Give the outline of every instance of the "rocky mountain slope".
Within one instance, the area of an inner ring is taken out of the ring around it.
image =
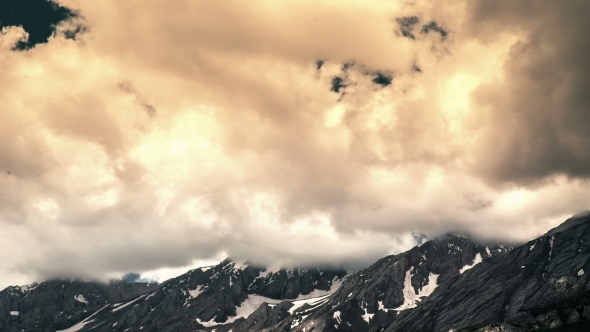
[[[126,291],[114,294],[79,288],[59,282],[50,282],[28,287],[12,287],[0,292],[0,331],[50,331],[75,332],[140,331],[144,332],[193,331],[238,332],[271,331],[372,331],[500,332],[541,331],[549,329],[556,331],[590,331],[590,289],[588,275],[590,268],[590,215],[578,215],[537,239],[517,247],[477,243],[461,235],[447,234],[429,241],[406,252],[381,259],[368,268],[351,274],[339,269],[268,269],[226,260],[215,266],[196,269],[162,284],[156,289],[137,289],[134,296]],[[61,286],[68,290],[59,292]]]
[[[559,331],[590,331],[590,288],[588,274],[590,267],[590,215],[581,215],[571,219],[537,239],[500,254],[486,247],[485,254],[481,247],[470,247],[468,240],[458,244],[457,238],[437,239],[399,255],[384,258],[369,268],[350,277],[334,295],[294,310],[287,302],[275,307],[263,306],[233,331],[372,331],[401,332],[414,331],[457,332],[514,332],[554,330]],[[459,269],[475,252],[474,264]]]
[[[160,288],[130,301],[110,305],[66,331],[91,331],[96,332],[125,331],[162,332],[171,331],[175,332],[205,330],[227,331],[244,320],[263,303],[278,303],[286,299],[298,300],[329,294],[339,287],[346,276],[347,271],[336,269],[280,269],[274,270],[243,264],[237,264],[229,259],[215,266],[196,269],[162,284]]]
[[[39,331],[50,332],[66,328],[84,319],[109,303],[116,303],[134,298],[157,288],[158,284],[138,283],[128,283],[121,281],[116,281],[106,284],[95,282],[91,282],[63,280],[56,280],[39,283],[35,283],[27,286],[13,286],[0,291],[0,331],[5,332]]]
[[[396,317],[399,312],[416,307],[441,284],[462,274],[485,259],[508,252],[512,247],[499,245],[480,245],[463,236],[451,234],[446,234],[400,254],[385,257],[366,269],[358,272],[349,277],[333,295],[308,303],[297,308],[288,303],[273,307],[266,305],[260,308],[244,322],[236,325],[234,331],[311,331],[367,331],[371,329],[380,329]]]
[[[520,331],[563,327],[563,330],[573,331],[582,321],[590,319],[590,287],[588,273],[590,269],[590,215],[570,219],[541,237],[516,248],[507,254],[486,260],[466,273],[452,278],[442,284],[423,304],[411,311],[405,312],[391,322],[385,331]],[[584,322],[586,332],[590,329]]]

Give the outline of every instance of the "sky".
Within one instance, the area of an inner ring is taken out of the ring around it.
[[[541,235],[570,216],[590,207],[590,76],[589,1],[515,0],[397,0],[283,0],[279,1],[133,0],[56,0],[8,0],[0,5],[0,226],[0,287],[59,277],[108,278],[134,272],[161,280],[195,266],[212,264],[226,257],[282,266],[325,264],[367,265],[384,255],[402,252],[416,245],[421,233],[430,237],[449,231],[464,231],[484,240],[526,241]]]

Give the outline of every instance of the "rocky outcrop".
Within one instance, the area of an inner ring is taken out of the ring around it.
[[[430,241],[405,253],[384,258],[372,266],[349,277],[339,290],[315,307],[297,308],[281,322],[277,319],[285,315],[272,309],[257,318],[257,325],[249,324],[236,325],[236,331],[419,331],[452,332],[467,331],[501,331],[514,332],[544,330],[565,331],[590,331],[590,287],[588,276],[590,269],[590,216],[583,215],[570,219],[541,237],[511,250],[505,247],[484,247],[461,237],[449,236]]]
[[[261,325],[259,318],[257,324],[251,326],[246,324],[237,325],[235,331],[301,331],[313,329],[317,331],[365,331],[382,328],[397,316],[400,311],[408,310],[417,306],[437,288],[439,284],[460,275],[485,259],[508,252],[511,248],[510,246],[478,244],[461,235],[447,234],[429,241],[404,253],[383,258],[368,268],[351,275],[334,294],[318,303],[310,303],[296,309],[282,321],[278,321],[278,316],[283,314],[274,309],[270,311],[264,321],[269,324]]]
[[[108,304],[129,300],[157,288],[158,284],[136,283],[126,283],[122,281],[114,281],[107,284],[96,282],[88,282],[73,280],[55,280],[40,283],[36,283],[26,286],[12,286],[0,291],[0,331],[7,332],[35,331],[51,332],[69,327],[91,315],[101,308]]]
[[[543,328],[556,329],[588,319],[588,307],[590,303],[590,287],[587,273],[590,269],[590,217],[586,216],[579,218],[573,218],[539,238],[516,248],[507,254],[488,259],[464,274],[451,278],[437,289],[431,296],[415,309],[401,314],[387,326],[386,331],[460,331],[479,326],[502,326],[517,331],[527,331]]]
[[[218,265],[196,269],[162,284],[159,289],[122,304],[110,305],[88,320],[81,322],[83,326],[80,331],[106,332],[117,331],[133,331],[152,332],[214,330],[218,332],[227,331],[236,325],[244,323],[247,317],[252,316],[251,326],[255,326],[264,319],[269,319],[268,324],[283,320],[288,313],[289,304],[279,304],[282,300],[289,299],[294,300],[331,293],[338,287],[346,275],[346,271],[337,269],[280,269],[274,270],[247,264],[238,264],[230,260],[226,260]],[[271,310],[274,315],[267,315]]]

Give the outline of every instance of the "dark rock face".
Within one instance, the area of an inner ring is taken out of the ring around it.
[[[371,267],[350,277],[332,297],[308,316],[296,310],[285,321],[292,321],[299,316],[305,319],[291,331],[385,331],[389,332],[414,331],[458,332],[472,331],[485,332],[498,331],[515,332],[551,329],[558,331],[590,331],[590,288],[588,274],[590,267],[590,215],[570,219],[540,238],[501,254],[494,255],[494,251],[488,248],[491,255],[486,256],[482,250],[464,248],[474,248],[467,242],[462,244],[450,239],[446,244],[444,239],[432,241],[397,256],[386,257]],[[458,267],[465,263],[463,255],[470,257],[465,252],[481,256],[481,263],[458,274]],[[419,302],[414,295],[421,295],[434,279],[439,284],[431,295]],[[284,323],[275,324],[260,331],[287,331]],[[402,278],[404,271],[409,278]]]
[[[462,275],[451,278],[437,289],[422,305],[415,309],[401,314],[385,331],[456,331],[481,326],[484,330],[491,330],[503,326],[505,330],[526,331],[543,327],[554,328],[588,319],[588,311],[590,304],[590,286],[587,272],[590,271],[590,216],[573,218],[539,238],[517,248],[507,254],[490,258]]]
[[[397,316],[398,311],[412,308],[418,304],[440,284],[459,275],[484,259],[507,252],[512,247],[496,245],[490,246],[479,245],[463,236],[447,234],[401,254],[385,257],[366,269],[351,275],[334,294],[315,303],[310,303],[294,310],[282,321],[277,320],[282,314],[278,307],[266,310],[262,316],[266,325],[260,323],[263,319],[250,317],[244,323],[236,324],[234,331],[310,331],[313,327],[314,331],[367,331],[371,329],[378,330],[386,325]],[[253,325],[253,319],[258,322]]]
[[[79,331],[107,332],[105,331],[134,331],[151,332],[215,330],[218,332],[227,331],[235,325],[244,323],[246,317],[251,316],[250,325],[255,328],[271,310],[273,314],[268,323],[272,324],[283,320],[288,314],[289,304],[278,304],[281,300],[326,293],[334,290],[346,275],[346,271],[335,269],[283,269],[272,272],[260,267],[240,264],[227,260],[216,266],[196,269],[164,283],[156,290],[120,305],[109,305],[91,318],[81,322],[84,326]],[[275,305],[261,304],[274,301]]]
[[[0,331],[6,332],[37,331],[52,331],[64,329],[84,319],[106,305],[131,299],[157,288],[157,284],[135,283],[130,284],[120,281],[107,284],[93,282],[54,280],[26,286],[12,286],[0,291]]]

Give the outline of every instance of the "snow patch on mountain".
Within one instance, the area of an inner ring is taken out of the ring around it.
[[[158,291],[155,291],[151,293],[144,299],[147,300],[151,297],[155,295],[157,292]]]
[[[205,327],[210,327],[218,325],[220,323],[215,322],[213,318],[209,321],[201,321],[198,317],[196,320],[197,322]]]
[[[315,311],[320,307],[328,303],[330,294],[324,296],[316,298],[296,301],[292,301],[293,305],[288,311],[290,315],[294,315],[293,319],[291,323],[291,329],[299,325],[308,317]],[[303,310],[298,310],[307,304],[307,307]],[[303,331],[307,330],[303,327]]]
[[[133,300],[129,301],[125,303],[121,303],[113,305],[116,307],[111,311],[114,312],[118,311],[136,302],[146,296],[145,294]]]
[[[75,332],[81,329],[86,325],[92,322],[94,322],[94,319],[91,320],[91,318],[100,312],[104,309],[110,305],[106,305],[100,309],[93,314],[88,317],[80,322],[64,330],[59,330],[55,332]]]
[[[461,274],[468,270],[472,268],[483,261],[480,253],[477,253],[475,257],[474,262],[470,265],[466,265],[462,268],[460,270],[460,274]]]
[[[385,308],[384,303],[383,305],[383,301],[378,301],[378,309],[382,311],[387,312],[390,310],[395,310],[393,309]]]
[[[412,285],[411,280],[412,274],[414,267],[411,267],[406,273],[404,281],[404,287],[403,291],[404,297],[404,302],[400,307],[393,309],[397,311],[402,311],[408,309],[416,307],[419,301],[420,303],[421,297],[426,297],[430,295],[434,290],[438,286],[437,281],[439,274],[429,273],[428,283],[421,288],[417,294]]]
[[[291,322],[291,326],[290,328],[292,329],[300,325],[309,315],[307,315],[300,317],[296,318]],[[305,328],[302,330],[305,331]]]
[[[75,298],[74,299],[79,302],[86,304],[88,304],[88,302],[84,297],[83,295],[77,295],[73,297]]]
[[[298,300],[292,301],[293,305],[288,311],[291,315],[292,314],[298,309],[303,306],[303,305],[308,304],[312,306],[316,306],[322,304],[327,301],[327,297],[331,294],[328,294],[323,296],[314,298]]]
[[[333,280],[330,289],[326,291],[327,290],[321,290],[317,289],[305,295],[299,295],[297,298],[293,299],[288,299],[286,300],[293,301],[297,301],[302,300],[313,299],[330,295],[340,288],[343,282],[343,280]]]
[[[367,323],[369,323],[372,318],[373,318],[374,314],[368,313],[365,302],[363,302],[362,308],[364,311],[364,315],[363,313],[362,317]]]
[[[193,298],[197,298],[203,291],[203,286],[201,286],[199,290],[198,286],[196,289],[192,290],[189,289],[188,291],[191,299]]]
[[[212,319],[206,322],[202,321],[197,318],[196,321],[205,327],[210,327],[232,323],[236,320],[240,318],[246,318],[262,305],[264,303],[277,305],[283,300],[278,300],[265,297],[257,295],[248,295],[248,297],[240,306],[236,307],[236,316],[229,317],[225,322],[221,323],[217,323]]]

